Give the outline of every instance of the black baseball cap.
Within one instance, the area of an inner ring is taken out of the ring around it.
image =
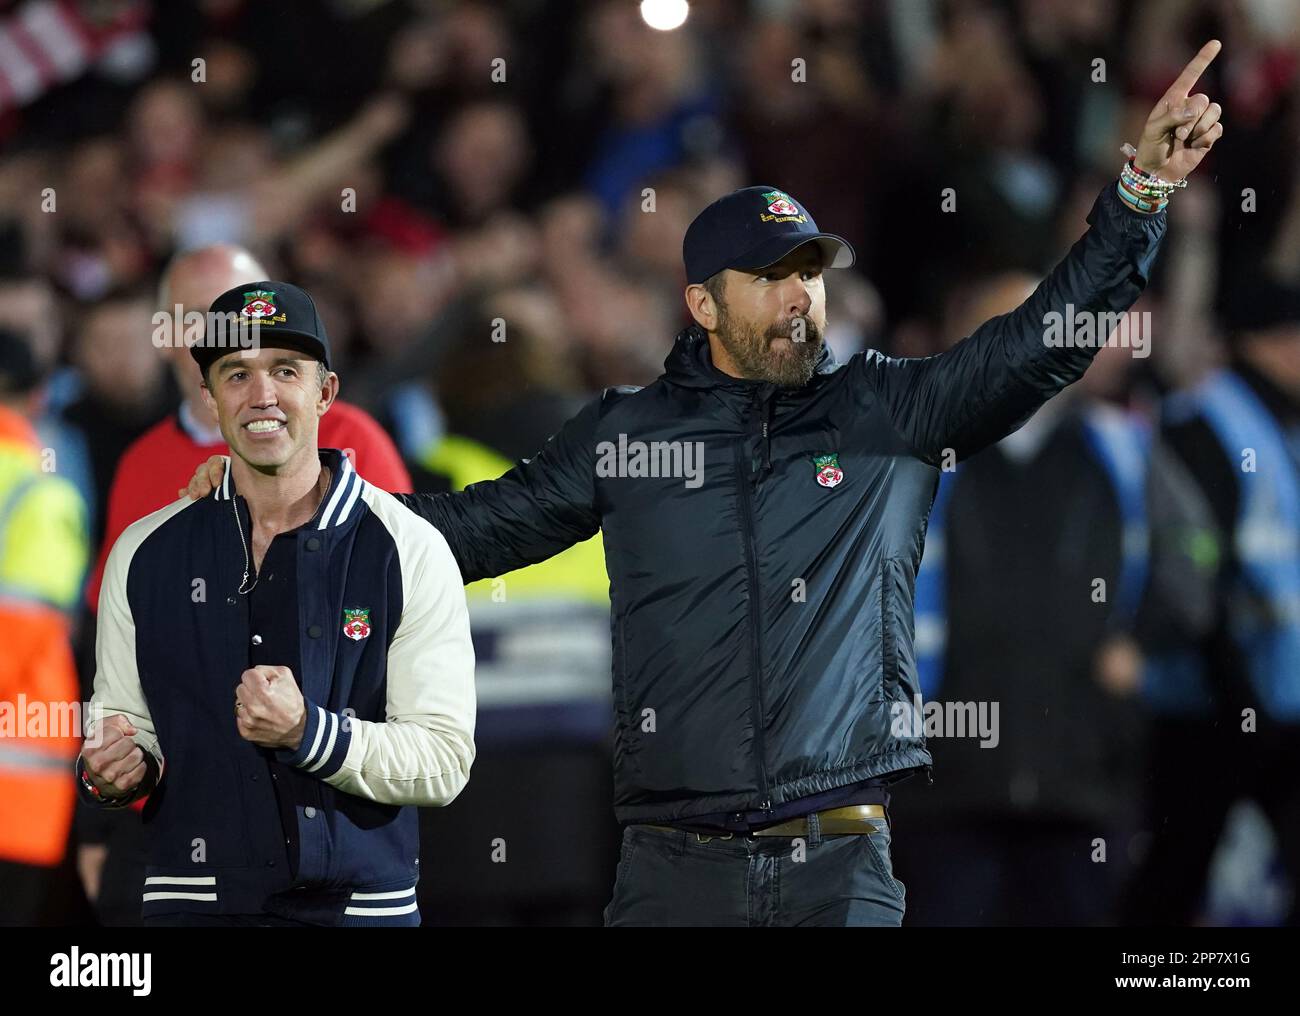
[[[850,244],[840,236],[819,231],[811,215],[786,192],[770,186],[753,186],[734,191],[715,201],[698,214],[687,229],[683,244],[683,254],[688,284],[701,283],[724,269],[757,269],[773,264],[804,243],[815,242],[822,250],[825,268],[846,268],[855,264],[855,254]]]
[[[301,352],[330,368],[330,347],[325,328],[313,300],[307,292],[289,283],[265,280],[235,287],[218,296],[209,309],[208,329],[202,344],[191,346],[191,354],[203,370],[228,353],[247,347],[248,343],[239,341],[246,329],[257,323],[257,344],[263,348],[287,348]]]

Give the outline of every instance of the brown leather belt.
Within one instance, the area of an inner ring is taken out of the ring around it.
[[[821,835],[868,834],[876,832],[879,828],[872,820],[887,819],[885,806],[876,804],[843,807],[817,812]],[[702,843],[714,839],[726,840],[738,835],[795,837],[810,835],[808,816],[801,816],[778,824],[744,833],[694,833]],[[677,833],[691,831],[671,826],[643,824],[648,828]]]

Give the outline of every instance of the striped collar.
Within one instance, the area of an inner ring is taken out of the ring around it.
[[[315,516],[302,527],[308,529],[323,530],[343,525],[354,512],[356,504],[367,484],[356,472],[347,456],[335,449],[319,449],[321,464],[331,470],[330,486]],[[210,496],[214,500],[232,500],[237,493],[231,467],[231,459],[227,457],[223,479]]]

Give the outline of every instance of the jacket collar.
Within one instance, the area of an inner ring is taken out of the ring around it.
[[[347,456],[337,449],[319,449],[320,463],[331,470],[330,486],[316,514],[303,528],[321,530],[338,527],[344,524],[355,510],[355,506],[367,484],[356,472]],[[231,468],[231,459],[227,456],[223,480],[209,496],[214,500],[231,500],[238,494]]]
[[[763,386],[765,382],[732,377],[717,368],[712,362],[707,333],[698,324],[693,324],[680,331],[665,362],[665,379],[681,386],[695,388],[728,388],[744,391]],[[819,376],[831,374],[839,367],[828,345],[823,345],[810,386],[818,382]]]

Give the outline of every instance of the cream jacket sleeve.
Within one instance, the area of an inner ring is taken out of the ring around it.
[[[475,754],[474,735],[475,716],[474,657],[461,573],[441,533],[389,495],[367,484],[363,497],[397,543],[403,587],[403,608],[397,630],[388,649],[386,715],[383,722],[359,719],[309,702],[303,739],[297,751],[277,751],[282,760],[346,793],[393,805],[441,806],[450,803],[466,785]]]

